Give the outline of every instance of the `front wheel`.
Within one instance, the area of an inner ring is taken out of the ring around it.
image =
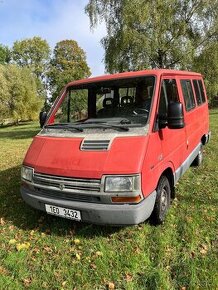
[[[163,175],[160,179],[156,190],[157,194],[155,203],[153,211],[151,215],[151,220],[154,225],[162,224],[165,218],[165,217],[170,205],[171,187],[169,181],[167,177]]]

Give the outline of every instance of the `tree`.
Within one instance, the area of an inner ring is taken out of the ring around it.
[[[11,55],[10,54],[10,49],[6,46],[0,44],[0,64],[6,64],[10,62]]]
[[[105,62],[107,71],[111,73],[119,71],[132,70],[155,67],[164,68],[189,68],[195,54],[203,49],[206,44],[217,34],[217,22],[218,0],[153,0],[149,1],[145,0],[90,0],[85,9],[90,19],[92,28],[96,27],[99,21],[106,21],[107,36],[102,39],[102,43],[105,49]]]
[[[209,43],[194,60],[193,69],[202,73],[205,79],[205,84],[207,88],[207,94],[208,94],[211,105],[213,105],[215,95],[216,96],[218,96],[218,84],[217,80],[218,70],[218,42],[215,38],[214,41]]]
[[[45,97],[46,93],[46,74],[48,67],[49,60],[50,54],[50,48],[46,40],[39,37],[34,37],[19,41],[15,41],[12,49],[12,53],[13,61],[19,66],[29,68],[33,74],[37,77],[37,90],[39,95]]]
[[[17,122],[20,120],[27,120],[34,119],[38,117],[38,113],[43,102],[43,100],[37,96],[37,90],[35,78],[31,72],[28,68],[20,68],[15,65],[9,65],[5,66],[1,65],[0,68],[0,120],[7,118],[12,119]]]
[[[5,72],[5,66],[4,66],[0,64],[0,124],[2,120],[7,118],[9,115],[9,110],[8,101],[10,96],[9,95],[9,90],[7,81],[4,74]]]
[[[79,47],[78,43],[74,40],[64,40],[57,43],[54,49],[53,58],[51,59],[49,76],[50,90],[52,94],[53,99],[57,97],[61,90],[68,82],[79,79],[89,77],[91,73],[86,61],[86,57],[85,53],[82,48]]]

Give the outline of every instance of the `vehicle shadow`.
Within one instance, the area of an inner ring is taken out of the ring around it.
[[[3,220],[20,229],[25,230],[35,230],[40,232],[54,235],[59,236],[71,236],[75,235],[81,237],[85,237],[91,239],[97,236],[108,236],[114,233],[119,231],[123,227],[102,226],[84,223],[76,222],[69,220],[49,215],[41,211],[32,208],[24,202],[21,197],[20,190],[20,165],[0,172],[0,216]]]
[[[8,139],[17,139],[15,140],[31,138],[37,134],[40,130],[40,128],[38,128],[30,130],[29,128],[24,128],[26,127],[19,129],[21,130],[17,130],[17,127],[15,127],[15,130],[7,131],[6,133],[5,129],[0,128],[0,138],[3,139],[3,138]]]

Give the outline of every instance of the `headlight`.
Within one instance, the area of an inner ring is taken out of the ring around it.
[[[140,188],[140,179],[138,175],[134,176],[109,176],[105,178],[105,192],[131,192],[138,191]]]
[[[33,168],[28,167],[24,166],[22,166],[21,171],[21,178],[30,182],[32,182],[33,172]]]

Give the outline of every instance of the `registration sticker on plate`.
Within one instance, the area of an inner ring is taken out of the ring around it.
[[[53,205],[45,204],[45,208],[47,213],[58,216],[74,220],[81,221],[81,215],[80,211],[75,210],[67,208],[55,206]]]

